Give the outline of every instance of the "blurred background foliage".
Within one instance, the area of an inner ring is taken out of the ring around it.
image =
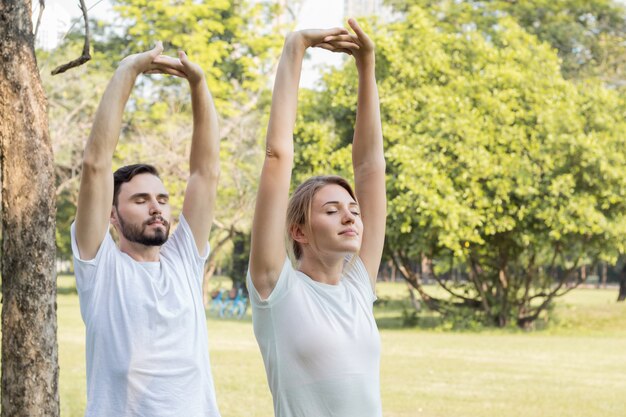
[[[380,277],[398,275],[420,296],[413,304],[449,317],[469,316],[486,325],[528,327],[551,311],[552,300],[594,276],[599,280],[619,279],[626,242],[626,9],[610,0],[515,1],[390,0],[397,17],[391,21],[363,20],[377,47],[377,77],[380,93],[388,177],[387,243]],[[71,32],[56,50],[37,52],[49,102],[51,136],[54,142],[58,185],[57,243],[59,259],[71,260],[68,229],[74,215],[82,151],[99,98],[120,58],[149,48],[155,40],[163,39],[167,55],[182,49],[203,67],[220,116],[222,170],[207,278],[217,271],[231,277],[235,286],[244,283],[250,226],[258,176],[264,153],[264,137],[274,72],[284,35],[294,27],[293,14],[275,2],[222,0],[218,1],[115,0],[114,5],[118,18],[113,24],[91,20],[93,60],[60,76],[49,76],[49,69],[80,54],[82,31]],[[152,163],[158,167],[171,193],[175,213],[180,209],[187,174],[191,116],[188,88],[179,78],[141,77],[128,105],[114,166],[138,162]],[[325,71],[315,89],[301,89],[295,139],[294,185],[310,175],[333,172],[351,178],[351,145],[356,108],[357,75],[352,61],[347,58],[342,66]]]

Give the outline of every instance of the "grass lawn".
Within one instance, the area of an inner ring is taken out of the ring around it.
[[[390,301],[386,308],[376,307],[376,315],[380,319],[383,350],[381,369],[381,385],[384,417],[623,417],[626,404],[626,303],[616,303],[617,290],[577,289],[559,301],[554,312],[554,318],[545,330],[528,333],[514,330],[484,330],[476,332],[456,332],[400,327],[403,301],[407,294],[404,284],[382,283],[379,287],[379,297]],[[252,330],[251,320],[248,315],[243,321],[208,318],[207,325],[209,331],[211,358],[219,405],[223,417],[272,417],[272,405],[261,358]],[[80,317],[78,301],[71,277],[60,277],[58,307],[61,407],[63,417],[82,417],[85,404],[84,326]]]

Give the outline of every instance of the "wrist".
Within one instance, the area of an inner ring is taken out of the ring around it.
[[[201,75],[195,78],[188,78],[188,82],[190,87],[192,91],[195,89],[201,89],[206,87],[208,88],[205,75],[201,73]]]
[[[303,53],[311,45],[307,45],[305,38],[301,32],[291,32],[286,36],[284,44],[284,50],[286,51],[298,53]]]
[[[375,69],[375,54],[372,52],[373,53],[362,56],[355,55],[355,60],[358,72],[362,71],[373,70]]]
[[[117,74],[125,75],[127,76],[129,75],[136,78],[142,71],[141,71],[134,65],[130,62],[123,60],[119,63],[119,64],[115,72]]]

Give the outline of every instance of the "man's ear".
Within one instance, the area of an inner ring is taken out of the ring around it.
[[[118,226],[119,224],[117,219],[116,210],[115,206],[112,206],[110,216],[110,223],[115,226]]]
[[[300,225],[291,225],[290,230],[289,232],[291,237],[294,241],[299,243],[302,244],[308,244],[309,242],[308,238],[305,233],[304,234],[303,227]]]

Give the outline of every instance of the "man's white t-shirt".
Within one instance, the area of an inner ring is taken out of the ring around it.
[[[380,339],[373,313],[373,303],[376,299],[365,267],[357,257],[353,265],[347,264],[339,285],[331,285],[320,283],[293,268],[290,261],[286,260],[276,286],[266,300],[262,300],[255,288],[248,271],[247,280],[253,312],[254,331],[265,365],[269,386],[272,393],[276,417],[382,417],[379,375],[380,351]]]
[[[179,225],[161,249],[159,262],[139,263],[121,251],[107,232],[95,258],[91,260],[80,259],[75,237],[75,224],[71,228],[72,247],[81,314],[86,327],[87,393],[86,417],[136,416],[147,417],[219,417],[210,366],[205,315],[202,297],[203,266],[208,256],[209,248],[203,256],[199,254],[189,225],[181,214]]]

